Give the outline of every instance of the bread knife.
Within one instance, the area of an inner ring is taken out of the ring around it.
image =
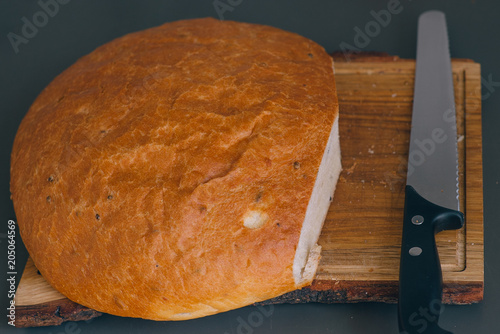
[[[441,328],[437,323],[442,312],[442,273],[434,235],[442,231],[462,228],[465,216],[459,211],[457,131],[452,74],[445,15],[438,11],[428,11],[420,15],[418,22],[417,49],[414,94],[408,162],[407,181],[405,189],[405,198],[399,280],[398,320],[400,333],[419,334],[452,333]]]

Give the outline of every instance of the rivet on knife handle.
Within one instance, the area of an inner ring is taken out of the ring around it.
[[[465,219],[461,212],[449,209],[433,204],[422,197],[410,186],[406,186],[403,234],[403,241],[401,250],[399,298],[399,324],[401,333],[418,334],[451,333],[438,327],[438,322],[442,307],[442,277],[440,263],[435,241],[435,233],[445,230],[462,228]]]

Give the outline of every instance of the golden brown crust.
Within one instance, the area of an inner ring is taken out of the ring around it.
[[[338,110],[331,60],[322,48],[308,39],[272,27],[208,19],[197,19],[174,22],[116,39],[82,58],[55,79],[39,96],[20,125],[13,147],[11,169],[11,191],[23,240],[37,267],[50,284],[73,301],[100,311],[125,316],[172,320],[193,318],[231,309],[276,296],[295,289],[292,266],[301,226],[328,136]],[[251,229],[243,226],[243,216],[253,210],[267,217],[262,227]]]

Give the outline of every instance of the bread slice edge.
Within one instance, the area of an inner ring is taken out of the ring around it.
[[[321,246],[317,244],[330,204],[333,198],[337,182],[342,169],[341,164],[341,156],[339,136],[338,112],[337,116],[333,124],[317,175],[316,179],[306,212],[299,239],[294,259],[293,268],[293,273],[295,284],[299,287],[305,286],[311,284],[315,276],[320,259]]]

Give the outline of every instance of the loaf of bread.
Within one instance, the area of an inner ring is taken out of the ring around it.
[[[52,286],[73,301],[94,309],[116,315],[161,320],[182,320],[200,317],[240,307],[277,296],[311,284],[321,255],[317,242],[341,168],[338,132],[338,107],[332,60],[322,47],[304,37],[267,26],[206,19],[195,19],[175,22],[124,36],[102,46],[82,58],[52,81],[40,94],[21,123],[15,139],[11,160],[11,192],[22,238],[39,271]]]

